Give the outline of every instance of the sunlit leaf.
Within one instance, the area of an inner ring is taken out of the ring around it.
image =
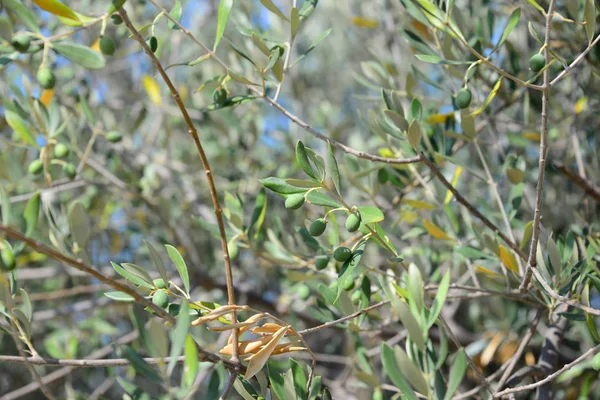
[[[169,256],[173,262],[182,280],[185,289],[188,294],[190,290],[190,285],[189,274],[186,263],[181,255],[178,250],[174,247],[170,245],[165,245]]]
[[[233,0],[220,0],[218,11],[217,24],[217,28],[214,46],[213,45],[213,49],[216,50],[219,43],[224,33],[229,17],[231,10],[233,6]]]
[[[456,185],[459,178],[462,172],[462,167],[458,166],[460,167],[457,167],[454,173],[451,183],[452,187],[456,188]],[[446,195],[444,202],[444,204],[447,204],[452,200],[453,194],[450,190],[447,190]]]
[[[79,20],[78,16],[67,6],[57,0],[34,0],[32,1],[42,9],[51,13],[55,15],[60,16],[77,21]]]
[[[506,267],[507,268],[514,273],[518,274],[519,273],[519,269],[516,258],[515,257],[512,253],[512,252],[502,245],[499,245],[500,259],[502,262]]]
[[[424,219],[424,226],[428,233],[432,236],[437,239],[444,240],[452,240],[452,238],[448,235],[440,228],[428,219]]]
[[[53,43],[53,49],[66,58],[88,69],[100,69],[105,66],[106,62],[103,56],[89,47],[78,44],[66,42]]]
[[[359,16],[354,16],[351,20],[352,24],[359,27],[366,28],[377,28],[379,25],[378,21],[371,19],[366,18]]]
[[[160,91],[160,87],[157,81],[152,77],[148,75],[143,75],[143,85],[146,92],[148,96],[153,103],[157,105],[161,105],[162,101]]]
[[[25,123],[18,114],[9,110],[5,110],[5,117],[8,124],[20,138],[32,146],[39,147],[35,139]]]
[[[472,111],[471,116],[476,116],[483,112],[491,102],[494,98],[499,90],[502,82],[503,77],[500,77],[494,86],[483,104],[477,109],[473,112]]]

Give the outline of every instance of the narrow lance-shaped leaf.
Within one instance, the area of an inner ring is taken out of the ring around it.
[[[328,142],[328,171],[338,193],[341,194],[341,190],[342,190],[340,177],[338,164],[332,147],[331,142]]]
[[[26,205],[23,216],[26,222],[26,236],[31,236],[35,229],[37,224],[41,202],[41,195],[39,191],[38,191],[29,199]]]
[[[167,273],[162,260],[160,256],[156,250],[150,243],[145,240],[144,241],[149,251],[154,265],[158,271],[161,277],[164,281],[166,283],[169,281]]]
[[[394,351],[387,343],[383,343],[381,349],[381,358],[384,371],[390,378],[392,382],[401,392],[404,397],[408,400],[417,400],[417,397],[410,387],[410,386],[406,379],[402,374],[397,364],[397,363]]]
[[[296,395],[296,398],[301,400],[306,398],[306,391],[307,381],[305,373],[302,367],[298,362],[291,358],[290,359],[290,363],[293,379],[294,387]]]
[[[41,32],[36,22],[35,18],[28,8],[23,5],[19,0],[2,0],[2,5],[22,23],[30,30],[34,32]]]
[[[229,17],[231,10],[233,6],[233,0],[221,0],[219,4],[218,13],[217,24],[217,28],[214,46],[214,50],[216,50],[219,43],[224,33]]]
[[[446,393],[443,400],[449,400],[451,399],[461,383],[467,368],[466,355],[464,349],[461,348],[458,352],[456,356],[453,364],[451,368]]]
[[[401,301],[398,304],[398,309],[399,317],[402,323],[408,331],[411,339],[417,346],[422,352],[425,348],[425,342],[421,328],[417,320],[410,310],[408,306],[405,302]]]
[[[183,376],[183,383],[185,387],[190,387],[194,382],[198,373],[199,367],[199,363],[198,354],[195,342],[190,334],[187,334],[185,341],[184,353],[185,357]]]
[[[124,358],[128,359],[135,370],[137,372],[149,379],[157,383],[162,382],[162,379],[158,373],[155,368],[150,365],[134,350],[130,347],[126,345],[121,348],[121,354]]]
[[[106,62],[103,56],[99,53],[88,47],[74,43],[65,42],[53,43],[53,49],[66,58],[88,69],[100,69],[104,67]]]
[[[444,275],[436,293],[428,318],[427,330],[436,322],[437,318],[442,310],[448,293],[450,280],[450,269]]]
[[[417,368],[413,362],[402,348],[395,346],[394,351],[397,363],[403,376],[405,376],[414,388],[420,393],[429,398],[429,386],[422,372]]]
[[[516,26],[518,24],[521,13],[521,8],[516,8],[511,14],[504,29],[500,39],[494,48],[492,52],[496,51],[505,42],[512,31]]]
[[[189,273],[185,262],[178,250],[174,247],[170,245],[165,245],[169,256],[173,262],[182,280],[185,289],[188,294],[190,290],[190,286]]]
[[[596,22],[596,12],[594,2],[593,0],[586,0],[584,12],[586,34],[589,42],[590,44],[594,38]]]
[[[181,354],[183,350],[186,338],[188,334],[190,323],[189,304],[187,300],[182,301],[175,328],[171,332],[170,338],[171,340],[171,348],[170,355],[171,359],[168,366],[167,372],[170,376],[177,364],[177,359]]]
[[[500,88],[502,81],[503,77],[500,77],[494,86],[484,103],[477,109],[472,113],[471,112],[471,116],[476,116],[483,112],[485,109],[491,102],[496,95]]]
[[[42,9],[51,13],[55,15],[60,16],[77,21],[79,20],[78,16],[66,5],[56,0],[34,0],[32,1]]]
[[[182,13],[182,8],[181,1],[177,0],[169,15],[178,22],[181,17]],[[170,29],[179,29],[178,27],[173,21],[169,20],[168,25]]]
[[[39,148],[38,144],[25,123],[18,114],[9,110],[5,110],[5,117],[8,124],[22,140],[35,147]]]
[[[249,379],[255,376],[262,368],[268,360],[272,353],[275,349],[281,340],[285,335],[286,331],[288,330],[289,326],[285,326],[280,328],[277,332],[273,334],[271,339],[262,349],[252,356],[250,357],[249,361],[244,378]]]
[[[428,219],[424,219],[424,226],[428,233],[432,236],[437,239],[444,240],[452,240],[452,238],[448,235],[440,228]]]
[[[462,172],[462,167],[458,166],[460,167],[457,167],[454,173],[451,183],[451,184],[455,189],[458,180]],[[446,196],[444,202],[444,204],[448,204],[451,200],[453,196],[453,195],[452,191],[448,190],[447,191]]]
[[[304,145],[301,141],[297,141],[295,152],[296,155],[296,159],[299,165],[304,172],[310,177],[314,179],[318,179],[316,174],[311,165],[308,156],[307,151]]]
[[[270,11],[279,17],[287,21],[289,21],[288,19],[271,0],[260,0],[263,5],[264,6]]]
[[[297,8],[293,6],[291,13],[291,19],[290,23],[291,27],[290,26],[291,32],[291,36],[292,40],[294,40],[296,36],[299,26],[300,19],[299,16],[299,12]]]

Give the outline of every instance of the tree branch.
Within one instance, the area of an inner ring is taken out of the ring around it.
[[[552,165],[554,167],[561,173],[566,176],[569,180],[578,186],[587,194],[592,197],[595,201],[600,203],[600,189],[587,179],[573,172],[566,167],[563,163],[559,162],[553,162]]]

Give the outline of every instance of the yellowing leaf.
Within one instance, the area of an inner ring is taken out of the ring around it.
[[[502,275],[494,271],[488,269],[482,266],[476,266],[475,269],[476,272],[482,274],[495,278],[499,278],[502,279],[503,277]]]
[[[539,142],[541,140],[541,136],[540,133],[536,132],[524,132],[523,135],[524,138],[528,140]]]
[[[272,337],[270,341],[258,352],[256,354],[249,358],[249,363],[244,378],[248,380],[256,375],[260,371],[267,361],[281,340],[284,336],[289,326],[284,326],[279,329]]]
[[[356,16],[352,18],[351,22],[355,25],[364,28],[377,28],[379,25],[377,21],[370,19],[365,18],[358,16]]]
[[[533,230],[533,220],[528,222],[525,226],[522,239],[520,244],[520,248],[524,250],[532,236]]]
[[[389,158],[393,158],[394,156],[394,154],[392,150],[388,148],[380,148],[378,151],[380,156],[382,157]]]
[[[53,89],[48,89],[43,91],[40,97],[40,100],[44,106],[48,107],[52,100],[53,99],[54,91]]]
[[[161,103],[160,87],[155,79],[148,75],[144,75],[143,80],[143,85],[150,99],[154,104],[158,105],[162,104]]]
[[[577,115],[581,113],[586,107],[588,102],[588,97],[586,96],[584,96],[577,100],[577,101],[575,105],[575,112]]]
[[[99,53],[101,53],[100,44],[100,38],[99,38],[89,47],[93,50]]]
[[[485,109],[491,102],[499,90],[500,89],[503,77],[500,77],[492,89],[485,102],[477,109],[472,113],[471,112],[471,116],[476,116],[478,115],[485,110]]]
[[[400,220],[408,224],[411,224],[415,222],[419,219],[419,215],[416,212],[412,211],[405,210],[400,213]]]
[[[424,219],[424,226],[428,233],[432,236],[437,239],[444,240],[451,240],[453,239],[449,236],[440,228],[428,219]]]
[[[56,0],[34,0],[32,1],[42,9],[51,13],[55,15],[67,18],[75,21],[79,21],[79,17],[68,7],[62,3]]]
[[[454,175],[452,179],[451,183],[453,187],[456,187],[457,182],[462,172],[462,167],[459,166],[455,171]],[[453,196],[453,193],[449,190],[448,189],[446,195],[445,199],[444,204],[448,204],[451,200]]]
[[[428,203],[424,201],[408,199],[405,199],[401,201],[403,203],[417,209],[433,209],[437,208],[435,205]]]
[[[270,340],[270,337],[263,337],[255,339],[246,341],[242,341],[238,343],[238,351],[240,355],[243,355],[257,352],[264,344]],[[232,343],[222,348],[218,353],[225,355],[232,355],[233,347]]]
[[[507,172],[507,176],[510,182],[514,184],[518,184],[522,182],[524,177],[524,171],[518,169],[512,168],[508,168],[506,172]]]
[[[507,248],[502,245],[499,245],[499,249],[500,253],[499,257],[502,262],[506,267],[507,268],[514,273],[518,274],[519,270],[516,258],[515,257]]]
[[[446,122],[449,118],[453,118],[454,113],[452,111],[451,113],[443,114],[434,114],[428,117],[426,121],[427,123],[432,124],[442,124]]]

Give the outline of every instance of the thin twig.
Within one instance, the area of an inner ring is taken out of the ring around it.
[[[535,383],[505,390],[501,392],[494,394],[494,398],[498,398],[508,394],[531,390],[550,382],[559,377],[563,373],[569,370],[585,360],[586,358],[599,352],[600,350],[600,344],[591,349],[586,352],[578,358],[572,362],[563,366],[562,368],[553,373],[549,375],[545,378]]]
[[[422,153],[421,157],[424,162],[438,179],[448,190],[452,192],[457,201],[467,208],[469,212],[479,219],[484,224],[500,237],[509,247],[523,259],[526,259],[526,255],[521,248],[503,233],[499,229],[499,228],[480,212],[455,189],[450,182],[448,182],[435,164],[431,161]]]
[[[594,184],[584,177],[576,174],[567,168],[563,163],[559,162],[553,162],[552,165],[560,172],[567,177],[571,181],[581,188],[584,192],[592,197],[595,201],[600,203],[600,189],[595,186]]]
[[[578,57],[568,66],[562,71],[549,83],[549,87],[553,87],[560,80],[565,76],[581,61],[585,58],[585,57],[593,48],[600,40],[600,35],[598,35]]]
[[[131,22],[124,8],[121,8],[118,13],[129,30],[151,60],[169,89],[180,110],[186,124],[188,128],[188,132],[192,137],[199,155],[207,178],[211,199],[213,204],[219,230],[226,276],[228,305],[235,305],[235,297],[230,259],[228,250],[227,239],[221,206],[218,197],[211,167],[200,140],[199,136],[190,116],[177,90],[159,61],[144,39]],[[232,354],[231,361],[237,364],[238,358],[238,332],[236,328],[232,332]],[[237,323],[237,317],[235,311],[232,311],[232,321]]]
[[[309,334],[313,333],[319,330],[333,326],[341,323],[355,318],[359,316],[368,312],[386,305],[390,303],[388,299],[387,301],[383,301],[375,304],[364,309],[358,311],[342,318],[332,321],[323,324],[315,327],[302,330],[297,332],[302,335]]]
[[[531,280],[531,270],[536,268],[536,262],[537,248],[541,229],[540,225],[541,219],[541,210],[543,198],[543,192],[545,173],[546,159],[548,144],[548,112],[550,89],[550,73],[547,67],[543,73],[542,109],[541,116],[541,133],[538,177],[536,191],[536,202],[534,214],[532,239],[525,273],[520,288],[523,291],[527,290]],[[552,16],[555,3],[555,0],[550,0],[547,13],[546,20],[544,48],[544,53],[545,63],[548,64],[550,57],[549,45],[552,22]]]
[[[537,280],[542,286],[548,295],[549,295],[559,302],[579,309],[589,314],[593,315],[600,316],[600,310],[595,308],[589,307],[560,295],[553,290],[543,277],[537,268],[536,269],[532,269],[533,273]]]
[[[219,400],[226,400],[227,397],[234,385],[237,378],[237,374],[231,373],[227,382],[220,396],[219,395]]]
[[[131,364],[130,360],[123,358],[101,359],[65,359],[45,358],[40,356],[23,358],[18,356],[0,355],[0,363],[25,363],[27,362],[34,365],[53,366],[67,366],[84,368],[93,367],[104,367],[127,366]],[[167,357],[163,358],[143,358],[147,363],[153,365],[170,362],[171,357]],[[178,363],[185,361],[185,356],[179,356],[176,361]]]

